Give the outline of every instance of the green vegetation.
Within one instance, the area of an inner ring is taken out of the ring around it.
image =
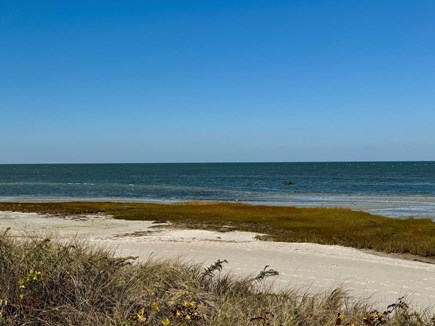
[[[332,244],[364,249],[369,249],[389,253],[406,253],[428,257],[435,257],[435,223],[428,219],[395,219],[372,215],[362,212],[338,208],[303,208],[276,206],[256,206],[244,204],[195,202],[172,204],[93,202],[67,202],[65,203],[0,203],[0,210],[7,211],[37,212],[61,215],[101,213],[109,214],[119,219],[169,221],[176,227],[209,229],[221,231],[239,230],[256,232],[265,235],[260,237],[263,240],[291,242],[310,242],[324,244]]]
[[[410,309],[402,299],[385,310],[378,311],[363,301],[352,302],[343,290],[337,289],[329,293],[314,296],[295,292],[275,293],[269,291],[264,279],[277,274],[274,270],[266,267],[257,277],[248,279],[234,279],[220,271],[225,267],[225,260],[220,260],[206,269],[196,266],[189,266],[176,261],[148,261],[136,264],[134,257],[116,258],[109,252],[99,249],[89,248],[86,243],[75,241],[69,243],[40,239],[17,240],[4,231],[0,235],[0,325],[174,325],[372,325],[434,325],[435,319],[429,311],[417,312]]]

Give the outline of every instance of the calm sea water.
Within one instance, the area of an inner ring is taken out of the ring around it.
[[[140,201],[184,201],[188,200],[233,201],[285,205],[314,206],[346,206],[394,217],[410,216],[435,218],[435,162],[350,162],[348,163],[227,163],[183,164],[64,164],[42,165],[0,165],[0,201],[99,200]],[[292,181],[292,185],[286,185],[284,181]]]

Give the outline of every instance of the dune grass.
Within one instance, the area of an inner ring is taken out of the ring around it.
[[[407,253],[431,258],[435,258],[435,223],[428,219],[396,219],[373,215],[363,212],[339,208],[303,208],[276,206],[257,206],[245,204],[194,202],[171,204],[94,202],[67,202],[63,203],[0,203],[0,210],[46,213],[60,215],[102,213],[111,215],[118,219],[135,220],[146,220],[169,221],[176,227],[208,229],[222,231],[238,230],[255,232],[262,234],[259,238],[265,240],[292,242],[310,242],[324,244],[332,244],[379,251],[389,253]]]
[[[111,252],[90,247],[83,241],[60,242],[42,238],[29,237],[21,239],[9,236],[3,229],[0,238],[0,325],[213,325],[391,325],[433,325],[435,318],[429,311],[417,312],[412,310],[401,300],[384,310],[376,310],[366,301],[353,301],[340,289],[314,296],[296,292],[274,293],[268,290],[264,274],[248,279],[234,279],[219,270],[226,267],[223,260],[204,270],[200,265],[187,265],[177,261],[148,261],[136,264],[134,257],[117,258]]]

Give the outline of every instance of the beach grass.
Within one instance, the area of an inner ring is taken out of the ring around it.
[[[186,228],[196,228],[223,231],[237,230],[255,232],[259,234],[258,238],[264,240],[291,242],[309,242],[322,244],[339,245],[388,253],[409,254],[432,258],[435,258],[435,223],[429,219],[398,219],[372,215],[364,212],[341,208],[301,208],[281,206],[261,206],[236,203],[192,202],[169,204],[140,203],[90,202],[56,202],[54,203],[0,203],[0,210],[7,211],[35,212],[59,215],[84,214],[108,214],[118,219],[133,220],[150,220],[171,222],[173,227]]]
[[[84,240],[59,241],[43,238],[18,238],[5,231],[0,235],[0,325],[7,325],[209,325],[362,325],[432,325],[435,317],[431,311],[414,311],[402,298],[388,307],[375,307],[366,300],[353,300],[341,289],[314,295],[289,290],[281,293],[271,292],[267,284],[267,274],[261,273],[256,277],[236,279],[225,273],[225,261],[219,261],[205,269],[198,265],[188,265],[176,260],[135,262],[135,257],[118,258],[108,251],[91,247]]]

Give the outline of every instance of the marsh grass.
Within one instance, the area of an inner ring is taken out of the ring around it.
[[[194,202],[171,204],[94,202],[66,202],[64,203],[0,203],[0,210],[46,213],[60,215],[102,213],[111,215],[118,219],[170,221],[175,227],[198,228],[222,231],[238,230],[256,232],[265,235],[258,238],[265,240],[292,242],[310,242],[324,244],[340,245],[389,253],[407,253],[427,257],[435,257],[435,223],[428,219],[396,219],[373,215],[364,212],[341,208],[303,208],[276,206],[258,206],[245,204]]]
[[[354,301],[341,289],[315,296],[292,291],[273,293],[265,285],[261,291],[259,285],[265,278],[235,279],[224,272],[224,260],[219,261],[205,269],[198,265],[188,265],[176,260],[136,262],[134,257],[118,258],[109,251],[91,247],[84,241],[58,242],[48,238],[26,237],[19,239],[10,237],[6,232],[0,236],[0,325],[226,325],[411,325],[432,325],[430,313],[418,313],[403,305],[379,319],[382,314],[365,301]]]

